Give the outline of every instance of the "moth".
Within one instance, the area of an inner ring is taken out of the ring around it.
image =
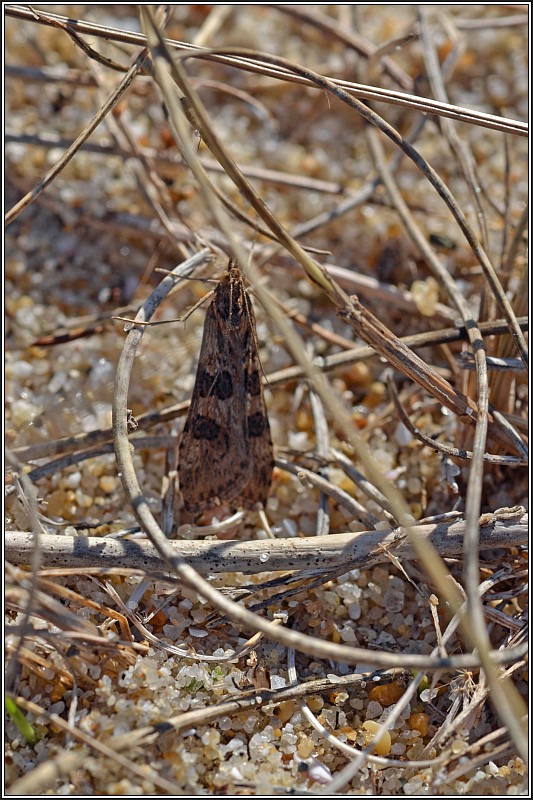
[[[262,387],[262,371],[258,355],[255,318],[251,302],[245,290],[241,270],[231,261],[226,275],[218,285],[206,314],[195,383],[190,406],[179,446],[178,477],[184,506],[187,511],[198,513],[225,505],[231,512],[239,508],[253,509],[266,502],[270,488],[273,468],[273,452],[270,429]]]

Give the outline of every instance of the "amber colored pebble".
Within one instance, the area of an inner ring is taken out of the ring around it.
[[[317,695],[307,698],[307,704],[310,710],[314,713],[318,713],[322,709],[324,705],[324,701],[322,697]]]
[[[338,732],[345,735],[348,740],[352,742],[356,742],[357,738],[357,733],[354,729],[349,726],[343,726]]]
[[[331,637],[331,641],[336,644],[339,644],[341,641],[341,637],[340,632],[336,629],[335,628],[332,632]]]
[[[403,683],[398,681],[387,684],[379,685],[372,687],[368,694],[369,699],[380,703],[381,707],[387,707],[397,702],[401,698],[405,691]]]
[[[422,737],[427,736],[429,728],[429,718],[427,714],[422,712],[416,712],[411,714],[407,720],[407,723],[410,729],[418,731]]]
[[[373,720],[368,720],[363,723],[362,727],[366,741],[366,746],[370,745],[377,736],[381,733],[383,726]],[[386,756],[389,754],[391,747],[391,737],[389,732],[385,730],[380,739],[373,747],[373,752],[377,755],[382,756]]]
[[[150,619],[150,623],[154,631],[159,632],[167,622],[168,618],[165,612],[161,609],[156,612],[152,618]]]
[[[312,739],[304,735],[300,739],[298,743],[297,749],[297,753],[300,758],[305,759],[311,757],[315,749],[315,744]]]
[[[284,701],[279,704],[274,711],[274,714],[279,721],[284,724],[290,719],[297,709],[297,707],[294,701]]]
[[[361,362],[359,362],[341,371],[340,375],[348,388],[353,389],[366,389],[372,384],[372,375],[367,365]]]
[[[59,702],[63,697],[67,689],[66,685],[61,682],[57,682],[59,683],[55,684],[50,693],[50,701],[53,703]]]
[[[348,476],[342,475],[337,482],[337,486],[349,494],[353,496],[354,490],[354,484],[352,480]]]
[[[370,386],[368,391],[364,399],[364,404],[367,408],[372,409],[379,405],[384,400],[386,391],[384,384],[374,381]]]
[[[47,499],[47,514],[50,516],[56,516],[70,519],[75,511],[72,506],[75,500],[75,496],[74,492],[57,489],[50,494]]]

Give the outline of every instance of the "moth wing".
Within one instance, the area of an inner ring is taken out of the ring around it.
[[[255,347],[247,355],[245,372],[246,388],[246,431],[250,447],[251,459],[251,471],[249,479],[243,488],[241,495],[241,503],[244,508],[253,509],[259,504],[265,505],[270,490],[273,466],[273,449],[270,428],[262,386],[262,371]]]
[[[221,328],[213,304],[206,313],[199,364],[191,403],[179,446],[179,460],[178,469],[180,488],[185,508],[191,512],[198,513],[224,503],[239,505],[238,500],[244,487],[249,481],[252,468],[252,455],[246,428],[245,374],[243,368],[244,353],[243,344],[238,332]]]

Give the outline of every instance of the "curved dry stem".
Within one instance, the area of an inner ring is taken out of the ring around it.
[[[422,113],[444,116],[460,121],[524,137],[528,137],[528,124],[524,122],[500,117],[475,110],[440,103],[430,99],[370,86],[365,86],[348,81],[337,80],[334,84],[364,99],[374,100],[419,110]],[[204,57],[217,62],[273,78],[303,85],[312,85],[312,82],[283,68],[272,68],[264,53],[255,53],[252,58],[228,57],[210,51]],[[46,14],[50,19],[54,18],[68,24],[72,30],[113,41],[125,43],[142,47],[146,45],[146,37],[142,34],[53,14]],[[21,6],[6,6],[6,15],[51,26],[51,21],[35,18],[31,11]],[[198,47],[187,42],[165,39],[165,43],[169,48],[186,49],[192,54],[205,52],[205,49]]]
[[[474,452],[461,448],[457,448],[443,443],[423,433],[411,420],[404,408],[399,398],[393,378],[392,374],[387,375],[387,383],[390,395],[394,403],[395,408],[400,419],[405,426],[412,434],[417,439],[423,444],[449,457],[465,460],[472,460],[474,456]],[[487,453],[483,453],[483,459],[487,462],[504,466],[517,467],[527,467],[528,463],[527,459],[517,457],[500,455]]]
[[[225,615],[238,624],[250,630],[263,632],[267,638],[319,657],[328,657],[351,663],[370,659],[378,665],[391,667],[398,664],[398,655],[370,652],[361,648],[333,645],[293,631],[288,631],[280,626],[272,626],[269,621],[252,614],[226,598],[195,571],[182,556],[177,555],[152,516],[148,505],[142,495],[134,470],[130,445],[127,436],[127,398],[130,372],[137,347],[144,332],[143,328],[134,327],[129,331],[117,371],[113,407],[113,422],[117,462],[125,490],[137,518],[157,551],[177,576]],[[152,313],[174,282],[170,276],[165,278],[152,297],[138,315],[144,321]],[[427,670],[427,659],[418,656],[404,655],[401,660],[412,666],[423,664]],[[435,668],[444,667],[453,663],[453,659],[435,659]],[[264,547],[274,544],[270,541],[262,543]]]
[[[482,268],[490,288],[508,323],[514,338],[517,351],[527,367],[528,355],[527,345],[518,325],[512,308],[503,290],[491,263],[451,192],[437,174],[414,147],[410,144],[390,125],[367,106],[343,90],[329,79],[317,73],[281,58],[263,53],[262,58],[270,63],[306,78],[317,86],[331,93],[344,103],[355,110],[365,119],[391,139],[413,162],[431,184],[450,210]],[[255,57],[255,52],[242,48],[223,48],[195,54],[177,52],[173,57],[182,59],[191,58],[205,58],[216,53],[229,55]],[[303,262],[297,258],[307,273],[309,278],[320,285],[335,302],[335,291],[332,285],[327,286],[316,274],[316,265]],[[291,253],[296,256],[284,230],[274,221],[274,225],[282,235],[280,239]],[[194,102],[194,111],[199,117],[201,123],[207,122],[199,104]],[[192,104],[194,96],[183,86],[183,81],[178,79],[178,84],[187,97],[188,101]],[[206,142],[210,147],[214,144],[213,137],[208,135]],[[199,128],[203,137],[206,133],[205,125],[200,124]],[[215,144],[214,154],[218,157],[219,147]],[[242,191],[242,184],[240,180],[237,184]],[[272,218],[265,220],[271,225]],[[337,294],[337,303],[342,297]],[[257,206],[256,210],[265,218]],[[197,122],[196,116],[193,121],[194,126]],[[249,199],[249,191],[244,194]],[[229,171],[230,176],[234,179],[234,175]]]
[[[490,658],[490,642],[483,620],[482,608],[477,595],[478,555],[478,521],[481,498],[483,456],[488,427],[488,384],[483,350],[476,346],[478,377],[478,410],[474,438],[474,454],[467,492],[467,524],[466,533],[469,544],[468,557],[465,561],[465,578],[468,600],[463,628],[464,635],[480,653],[484,667],[495,696],[495,704],[504,718],[521,753],[526,754],[523,728],[520,723],[522,703],[513,685],[499,681]],[[412,146],[405,142],[393,128],[365,105],[351,97],[322,76],[282,59],[262,54],[266,60],[307,78],[333,94],[384,133],[407,154],[433,186],[449,208],[464,234],[474,254],[478,259],[494,296],[504,313],[520,356],[527,367],[528,361],[527,346],[511,306],[504,293],[491,263],[450,191],[435,172]],[[319,285],[342,311],[342,316],[351,319],[354,312],[368,323],[372,318],[355,300],[351,309],[347,296],[303,251],[271,214],[261,199],[256,195],[224,151],[211,126],[202,104],[189,85],[185,72],[166,54],[170,61],[174,78],[187,99],[186,113],[193,125],[198,128],[213,153],[228,168],[228,174],[289,251],[300,263],[311,280]],[[445,572],[436,554],[420,546],[418,555],[441,591],[456,611],[459,606],[459,598],[445,578]],[[481,341],[474,321],[461,302],[461,310],[465,311],[464,322],[472,332],[473,345],[478,345]],[[250,57],[251,51],[236,49],[223,49],[224,54]],[[390,488],[382,483],[379,476],[371,474],[385,494],[390,495]],[[152,21],[152,28],[158,39],[159,46],[164,48],[163,40]],[[372,320],[375,330],[387,335],[383,326]],[[187,53],[177,53],[176,57],[182,59],[190,57]],[[321,395],[325,398],[330,396],[323,385]],[[403,500],[396,497],[399,509],[404,507]],[[318,390],[320,386],[316,373],[313,377]],[[470,407],[464,416],[473,416]],[[345,430],[351,434],[349,422]]]

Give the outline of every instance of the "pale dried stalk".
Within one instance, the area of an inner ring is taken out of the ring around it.
[[[298,260],[312,281],[316,282],[352,322],[357,317],[387,339],[389,332],[354,300],[350,310],[348,297],[310,260],[243,178],[216,136],[205,110],[177,59],[173,62],[167,52],[166,57],[171,63],[172,76],[187,99],[186,113],[213,153],[226,167],[228,174],[292,255]],[[522,359],[527,363],[527,348],[514,314],[495,277],[493,268],[449,190],[416,151],[402,140],[393,129],[361,103],[346,95],[325,78],[286,61],[262,54],[267,60],[308,78],[357,110],[367,120],[378,127],[406,152],[432,184],[449,207],[481,264],[488,281],[506,316]],[[499,684],[489,653],[490,644],[481,618],[480,626],[462,626],[469,645],[481,652],[484,666],[494,691],[498,708],[505,717],[517,745],[523,751],[523,742],[519,724],[520,714],[518,695],[509,684]],[[174,129],[193,171],[200,183],[208,206],[223,229],[227,227],[225,219],[207,189],[205,179],[188,144],[182,117],[171,91],[170,76],[162,58],[155,57],[154,68],[174,124]],[[467,530],[472,543],[477,534],[477,519],[473,516],[479,508],[480,472],[487,430],[487,382],[481,378],[478,383],[479,415],[476,426],[473,468],[469,486],[469,506],[467,510]],[[460,592],[448,581],[444,567],[433,548],[423,547],[416,537],[412,540],[421,560],[440,591],[456,612],[461,606]],[[384,482],[365,452],[365,463],[372,478],[393,503],[397,518],[404,519],[406,507],[401,497],[395,497],[391,486]],[[328,409],[332,411],[331,394],[302,351],[298,356]],[[296,345],[296,338],[279,317],[266,292],[258,285],[257,294],[287,337],[291,351]],[[144,514],[146,530],[162,554],[172,561],[153,519]],[[472,566],[478,560],[472,556],[467,563],[469,591],[468,617],[477,616],[480,606],[472,591]],[[358,453],[363,454],[361,443],[352,433],[352,429],[340,406],[336,409],[343,430]],[[165,51],[164,40],[150,18],[148,38],[154,35],[160,50]],[[230,233],[229,237],[238,261],[243,261],[240,248]],[[181,563],[176,565],[182,577],[189,577],[187,565]],[[223,54],[248,56],[251,51],[225,50]],[[134,475],[130,474],[131,486],[126,492],[138,491]],[[480,355],[477,368],[484,375],[484,361]],[[469,402],[463,415],[474,418]],[[396,354],[387,347],[387,357],[394,362]],[[214,604],[222,611],[223,604],[218,596]],[[204,597],[209,597],[202,586],[200,590]],[[237,618],[233,608],[230,617]],[[473,346],[477,339],[474,331]],[[249,272],[257,279],[253,269]],[[415,378],[420,382],[420,372]],[[414,357],[409,354],[411,364]]]
[[[298,538],[255,541],[207,541],[174,540],[168,542],[168,546],[173,555],[184,559],[202,575],[239,571],[244,574],[312,569],[335,570],[345,565],[347,571],[356,567],[369,568],[379,563],[388,563],[387,549],[392,548],[396,558],[411,560],[417,557],[412,544],[395,529],[389,529]],[[149,574],[168,572],[168,567],[149,540],[132,540],[96,537],[76,537],[63,535],[41,534],[41,567],[130,569],[143,569]],[[528,517],[520,507],[507,519],[503,518],[504,510],[480,527],[480,549],[513,548],[527,543]],[[461,556],[464,551],[464,521],[422,525],[416,527],[417,537],[430,541],[442,557]],[[32,553],[33,541],[31,532],[5,531],[5,557],[14,564],[27,565]]]
[[[475,110],[441,103],[433,100],[377,87],[366,86],[348,81],[332,81],[337,86],[361,98],[388,103],[418,110],[422,113],[448,117],[452,119],[522,136],[528,137],[528,124],[521,121],[499,117]],[[312,86],[311,82],[303,77],[294,75],[280,67],[274,67],[262,60],[262,54],[258,52],[254,58],[232,57],[212,54],[205,57],[211,60],[280,80],[303,85]],[[46,14],[49,19],[55,19],[67,24],[75,31],[93,36],[143,47],[147,43],[144,35],[111,27],[68,18],[60,15]],[[36,20],[31,11],[21,6],[5,6],[6,15],[50,26],[52,23],[42,18]],[[195,47],[189,43],[165,39],[167,46],[171,48],[190,50],[191,54],[202,53],[203,48]]]

